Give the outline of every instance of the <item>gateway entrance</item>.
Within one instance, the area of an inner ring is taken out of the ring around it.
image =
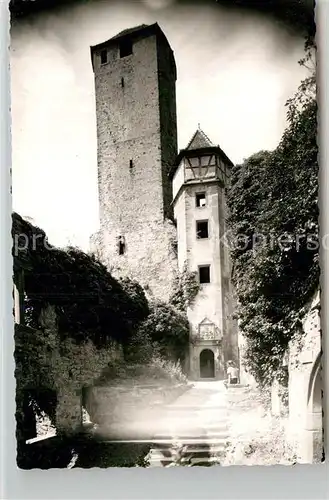
[[[215,365],[214,354],[212,350],[208,349],[204,349],[200,354],[200,377],[203,378],[214,378],[215,376]]]

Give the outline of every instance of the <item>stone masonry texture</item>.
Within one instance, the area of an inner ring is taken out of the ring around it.
[[[143,35],[134,34],[132,54],[121,58],[119,52],[119,39],[117,44],[110,43],[107,49],[107,64],[100,64],[100,49],[94,48],[92,53],[95,83],[98,148],[98,173],[100,216],[100,231],[92,239],[92,250],[96,248],[102,260],[115,276],[128,276],[138,280],[156,299],[167,300],[170,293],[172,279],[176,268],[176,256],[174,251],[175,229],[171,221],[171,186],[168,173],[177,153],[177,135],[175,91],[176,69],[172,50],[159,28],[153,34]],[[118,249],[118,239],[121,235],[124,242],[124,254],[120,255]]]

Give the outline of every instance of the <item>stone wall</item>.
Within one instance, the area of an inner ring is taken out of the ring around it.
[[[239,328],[238,333],[238,341],[239,363],[240,383],[244,385],[248,385],[252,387],[256,387],[256,383],[255,379],[248,371],[244,364],[246,344],[246,340],[244,336],[243,337],[243,333]]]
[[[24,416],[22,412],[23,397],[33,397],[34,393],[41,392],[56,393],[56,405],[55,418],[53,422],[57,430],[68,434],[76,432],[82,425],[82,389],[95,383],[109,363],[115,363],[123,360],[122,346],[114,342],[105,349],[98,349],[90,343],[86,343],[79,345],[73,342],[61,340],[57,331],[55,307],[49,306],[41,312],[40,319],[42,330],[35,330],[23,325],[15,325],[15,342],[16,374],[17,415],[18,423],[21,429],[25,428]],[[31,438],[36,436],[27,436]]]
[[[115,278],[126,277],[137,280],[144,289],[148,298],[168,301],[173,290],[174,282],[177,272],[176,243],[177,239],[175,225],[169,220],[159,221],[140,226],[131,218],[130,227],[125,230],[126,251],[124,255],[114,255],[117,248],[113,232],[105,230],[93,235],[90,245],[91,251],[97,255]]]
[[[55,423],[57,431],[64,432],[67,434],[73,434],[79,431],[82,425],[82,412],[81,389],[77,388],[68,388],[65,390],[60,390],[57,395],[56,419]]]
[[[319,309],[320,305],[320,297],[318,292],[310,304],[304,319],[302,332],[297,332],[295,338],[290,342],[289,349],[289,421],[287,431],[287,439],[295,445],[298,462],[307,463],[321,460],[322,451],[319,445],[322,441],[322,405],[321,394],[322,390],[321,369],[321,334]]]
[[[188,389],[189,385],[185,383],[175,383],[164,380],[160,380],[155,383],[139,383],[132,379],[127,381],[113,380],[111,386],[97,386],[90,388],[87,394],[86,405],[91,421],[97,424],[97,435],[104,438],[137,439],[149,439],[157,433],[158,429],[158,421],[161,416],[164,405],[168,404]]]

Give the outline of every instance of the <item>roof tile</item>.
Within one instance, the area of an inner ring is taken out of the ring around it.
[[[199,128],[198,128],[192,137],[186,148],[187,150],[191,150],[204,148],[213,147],[215,146],[210,140],[204,132]]]

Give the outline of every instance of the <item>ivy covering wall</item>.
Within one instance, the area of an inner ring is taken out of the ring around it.
[[[304,313],[304,308],[319,286],[318,183],[317,110],[315,70],[312,62],[314,55],[314,43],[309,38],[305,45],[305,58],[299,62],[310,69],[310,75],[301,84],[297,92],[287,103],[287,126],[278,147],[273,151],[260,151],[232,169],[232,187],[228,194],[228,200],[230,211],[231,249],[234,266],[233,277],[237,292],[239,325],[247,343],[244,359],[247,367],[261,385],[269,385],[275,376],[284,379],[285,374],[282,368],[282,359],[291,338],[298,328]]]

